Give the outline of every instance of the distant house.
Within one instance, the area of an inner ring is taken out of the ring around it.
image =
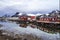
[[[19,19],[22,21],[27,21],[28,17],[27,14],[23,14],[19,16]]]
[[[33,21],[36,20],[36,15],[32,14],[28,14],[28,20],[29,20]]]
[[[37,16],[37,20],[42,21],[46,21],[50,22],[48,21],[53,22],[60,22],[60,11],[52,11],[49,15],[49,16],[44,15],[46,14],[39,16]]]
[[[36,16],[32,14],[24,14],[24,13],[20,15],[19,18],[21,20],[28,21],[32,21],[36,19]]]

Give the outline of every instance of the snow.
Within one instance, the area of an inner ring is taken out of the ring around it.
[[[29,16],[35,16],[35,14],[27,13],[26,14]],[[18,15],[20,16],[24,14],[24,13],[19,13]]]
[[[36,16],[38,16],[43,15],[41,13],[37,13]]]
[[[18,15],[20,16],[24,13],[20,13]]]
[[[29,16],[35,16],[35,14],[26,14]]]
[[[12,36],[16,35],[17,34],[22,34],[20,35],[29,34],[33,34],[31,35],[36,36],[40,38],[40,37],[44,40],[57,40],[57,38],[60,38],[59,35],[59,33],[55,34],[50,34],[40,30],[36,28],[31,28],[30,26],[26,26],[28,27],[26,28],[19,27],[19,24],[14,23],[16,22],[10,23],[12,22],[8,23],[10,22],[0,22],[1,25],[2,23],[3,27],[0,28],[0,30],[2,30],[7,31],[7,32],[12,34]],[[5,33],[4,33],[2,34],[7,34]],[[13,35],[13,33],[14,33],[14,34]]]

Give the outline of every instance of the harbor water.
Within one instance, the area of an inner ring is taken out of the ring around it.
[[[53,33],[48,33],[36,28],[31,28],[29,25],[25,28],[18,26],[20,25],[15,23],[17,22],[0,22],[1,26],[2,25],[4,26],[0,27],[0,30],[3,30],[3,34],[8,35],[6,34],[11,34],[9,35],[15,37],[16,34],[21,35],[28,34],[29,35],[30,34],[37,37],[42,39],[43,40],[59,40],[60,38],[60,33],[59,32],[55,33],[51,34]]]

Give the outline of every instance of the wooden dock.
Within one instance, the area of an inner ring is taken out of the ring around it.
[[[37,21],[37,22],[48,23],[59,24],[60,24],[60,22],[56,22],[44,21]]]

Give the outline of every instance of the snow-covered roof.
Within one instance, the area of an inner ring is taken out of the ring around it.
[[[35,16],[35,15],[30,13],[26,13],[27,16]],[[25,13],[20,13],[18,14],[19,16],[24,14]]]
[[[50,14],[45,14],[48,16]]]
[[[34,14],[26,14],[29,16],[37,16]]]
[[[36,15],[36,16],[43,15],[39,13],[37,14]]]
[[[22,15],[24,13],[20,13],[17,15]]]

